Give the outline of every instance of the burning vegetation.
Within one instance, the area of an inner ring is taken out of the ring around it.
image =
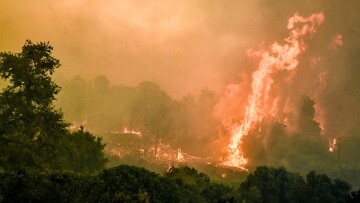
[[[272,44],[269,51],[261,51],[253,53],[259,57],[259,67],[252,73],[252,77],[250,94],[241,99],[247,100],[247,104],[244,111],[244,115],[241,119],[241,123],[232,129],[231,143],[229,145],[229,154],[222,164],[237,167],[245,169],[247,162],[240,147],[243,137],[249,134],[251,130],[258,126],[259,123],[263,122],[266,117],[275,118],[282,117],[285,121],[289,118],[284,114],[289,113],[287,107],[292,104],[288,103],[289,99],[288,95],[282,94],[281,90],[272,90],[272,84],[274,83],[286,85],[291,82],[292,77],[296,74],[295,69],[299,63],[298,56],[307,49],[304,38],[315,33],[317,26],[323,23],[325,17],[323,13],[314,14],[307,18],[302,17],[297,14],[290,18],[287,27],[290,31],[290,35],[285,40],[285,45],[280,45],[276,42]],[[274,81],[276,76],[280,72],[286,76]],[[285,78],[285,82],[280,80]],[[282,107],[281,103],[285,104]],[[240,116],[243,113],[239,112]]]
[[[216,167],[220,170],[227,168],[238,170],[249,171],[260,165],[283,166],[303,173],[314,169],[338,176],[338,169],[343,165],[343,169],[360,170],[357,165],[344,157],[351,150],[342,150],[343,156],[339,156],[340,153],[329,153],[337,150],[335,139],[339,130],[333,131],[333,120],[326,117],[332,112],[324,101],[324,95],[328,95],[329,78],[331,78],[331,70],[326,70],[322,61],[329,55],[336,57],[341,51],[343,36],[336,33],[325,42],[316,43],[319,39],[316,35],[322,35],[322,25],[326,25],[325,14],[321,12],[304,17],[297,13],[288,20],[287,28],[290,34],[281,43],[275,42],[268,46],[262,45],[258,51],[247,50],[249,60],[255,61],[250,67],[239,72],[239,82],[228,84],[223,93],[217,93],[206,88],[197,95],[189,95],[179,99],[172,98],[154,82],[142,82],[136,87],[111,85],[106,76],[99,76],[90,81],[78,76],[70,80],[59,78],[63,91],[57,104],[63,108],[67,120],[76,121],[73,123],[86,123],[85,128],[90,130],[103,137],[107,144],[106,149],[112,164],[121,163],[130,163],[141,166],[160,165],[158,171],[173,165],[187,164],[196,166]],[[321,45],[327,49],[326,55],[312,50]],[[227,176],[222,173],[216,173],[219,178]],[[347,137],[344,142],[351,138]]]
[[[41,180],[40,189],[47,193],[48,183],[56,186],[58,178],[72,179],[69,188],[80,188],[84,185],[95,185],[98,189],[90,199],[100,201],[127,201],[132,199],[147,202],[160,193],[162,198],[175,198],[178,202],[203,201],[258,201],[274,198],[274,202],[295,200],[299,202],[344,202],[350,188],[348,184],[333,178],[341,178],[360,188],[360,157],[354,155],[360,154],[360,107],[359,52],[360,4],[355,1],[346,2],[321,0],[287,1],[222,1],[186,0],[179,2],[165,0],[150,3],[125,0],[121,3],[111,0],[106,2],[85,0],[50,2],[46,4],[36,2],[15,0],[0,3],[1,35],[0,48],[0,179],[8,183],[0,185],[0,201],[27,201],[11,193],[18,180]],[[50,40],[60,58],[64,68],[54,75],[55,69],[60,68],[60,60],[52,56],[53,48],[49,42],[33,43],[28,39],[20,52],[13,52],[18,42],[28,38]],[[328,195],[319,200],[316,185],[326,186]],[[209,177],[187,166],[206,173],[214,180],[239,185],[235,187],[211,182]],[[133,187],[122,182],[131,181],[135,173],[139,184]],[[64,175],[65,170],[84,175],[84,181],[76,175]],[[144,167],[159,174],[134,167],[118,166],[122,164]],[[156,186],[167,186],[158,191],[152,190]],[[79,198],[86,199],[83,193],[78,191]],[[282,191],[271,195],[265,191]],[[269,179],[277,185],[265,184]],[[328,174],[331,178],[310,171]],[[125,187],[111,192],[111,188]],[[283,184],[295,187],[283,188]],[[37,175],[44,172],[52,175]],[[172,194],[177,189],[182,192]],[[284,168],[298,174],[287,172]],[[130,179],[121,179],[129,175]]]

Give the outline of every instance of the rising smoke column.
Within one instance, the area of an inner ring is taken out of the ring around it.
[[[228,149],[228,154],[225,160],[222,164],[224,165],[238,167],[244,169],[247,163],[247,160],[244,156],[240,146],[243,136],[249,135],[250,130],[254,128],[257,123],[262,121],[266,116],[274,112],[273,108],[274,101],[270,101],[271,99],[269,94],[272,86],[273,80],[271,76],[280,71],[289,71],[293,70],[298,66],[299,62],[297,57],[306,50],[306,45],[303,39],[305,36],[314,34],[316,31],[316,27],[323,23],[325,18],[322,12],[320,12],[305,18],[296,14],[289,19],[287,27],[290,31],[289,36],[285,39],[285,43],[281,45],[276,42],[272,44],[270,50],[260,52],[260,62],[258,68],[252,74],[251,92],[247,99],[247,104],[245,110],[245,116],[242,122],[232,129],[232,135]]]

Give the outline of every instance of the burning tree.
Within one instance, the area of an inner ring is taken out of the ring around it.
[[[245,166],[248,161],[241,148],[243,137],[248,135],[255,127],[267,117],[274,117],[289,110],[287,110],[289,101],[283,102],[285,103],[282,107],[279,103],[282,99],[272,91],[272,86],[275,81],[273,76],[279,72],[293,72],[299,64],[298,56],[306,50],[306,45],[303,38],[316,32],[316,27],[324,22],[324,17],[323,13],[317,13],[305,18],[296,14],[289,19],[287,28],[290,30],[290,35],[285,40],[285,44],[281,45],[276,42],[272,44],[271,49],[267,51],[262,51],[251,53],[259,58],[259,65],[256,70],[252,73],[251,90],[250,94],[247,97],[247,103],[245,109],[245,114],[241,122],[232,129],[232,134],[230,142],[228,146],[228,155],[226,159],[223,163],[225,165],[233,166],[245,169]],[[228,93],[233,94],[235,93],[231,91],[235,88],[231,88]],[[292,78],[290,74],[288,78]]]

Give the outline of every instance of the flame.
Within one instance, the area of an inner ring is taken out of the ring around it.
[[[126,127],[124,127],[123,132],[123,133],[128,134],[134,134],[139,136],[143,135],[142,134],[140,131],[132,129],[131,130]]]
[[[297,57],[306,50],[306,46],[303,40],[304,36],[313,34],[316,32],[315,27],[323,23],[325,18],[321,11],[320,13],[314,14],[306,18],[298,15],[297,13],[289,19],[287,27],[290,31],[290,35],[285,40],[285,44],[281,45],[276,42],[272,44],[270,51],[263,50],[261,53],[259,65],[256,71],[252,73],[252,80],[250,97],[248,96],[244,119],[239,125],[234,127],[228,148],[228,155],[226,159],[222,164],[224,165],[236,167],[246,170],[246,165],[248,161],[245,157],[240,147],[242,143],[242,137],[248,135],[255,125],[263,120],[269,110],[272,112],[276,112],[275,107],[270,106],[269,95],[273,81],[271,75],[279,71],[290,71],[295,69],[299,63]],[[296,26],[299,22],[303,26]]]
[[[82,127],[82,129],[86,128],[89,129],[85,126],[87,126],[87,121],[85,120],[80,122],[74,121],[68,126],[68,129],[71,131],[80,130]]]
[[[182,153],[180,148],[178,148],[177,159],[177,161],[184,161],[184,155]]]
[[[140,137],[142,136],[142,132],[138,130],[131,129],[131,131],[129,128],[125,127],[120,131],[112,130],[109,132],[112,134],[131,134],[136,135]]]
[[[339,46],[340,48],[343,44],[342,37],[343,36],[339,34],[334,37],[332,39],[329,48],[335,51],[337,51]]]
[[[319,103],[315,103],[315,116],[314,120],[319,123],[319,126],[322,132],[324,132],[325,126],[325,113],[320,104]],[[318,88],[316,89],[314,98],[317,100],[320,96],[321,92],[326,88],[327,82],[326,78],[327,76],[327,71],[326,71],[319,74],[319,79]]]
[[[330,152],[334,152],[337,147],[337,141],[335,137],[334,139],[330,140],[329,141],[329,150]]]
[[[77,129],[77,125],[76,122],[74,122],[70,124],[69,127],[70,130],[73,130]]]

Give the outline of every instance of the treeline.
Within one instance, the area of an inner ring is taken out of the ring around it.
[[[254,172],[249,174],[245,182],[237,185],[230,185],[214,182],[206,175],[186,166],[171,169],[161,175],[149,171],[143,168],[122,165],[117,167],[104,170],[97,175],[81,175],[73,173],[51,173],[5,172],[0,173],[0,201],[5,202],[302,202],[325,202],[329,203],[336,202],[355,202],[359,200],[359,192],[350,193],[350,186],[345,182],[337,179],[333,180],[324,174],[318,174],[312,171],[304,178],[298,174],[289,172],[283,168],[258,167]]]

